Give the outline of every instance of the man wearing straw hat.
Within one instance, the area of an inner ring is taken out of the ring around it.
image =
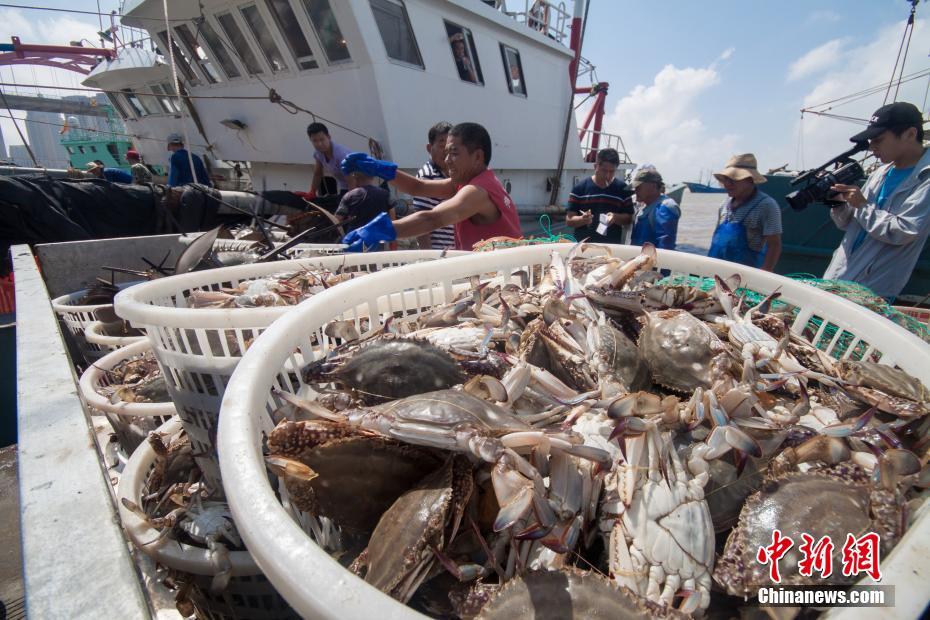
[[[720,209],[717,226],[714,232],[708,256],[746,265],[769,271],[773,270],[781,254],[781,242],[782,226],[780,209],[774,199],[758,189],[758,185],[766,182],[766,178],[758,171],[757,160],[753,154],[742,154],[731,157],[722,171],[714,174],[726,191],[729,197]]]

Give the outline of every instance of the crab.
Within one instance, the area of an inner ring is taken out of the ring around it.
[[[704,494],[705,474],[692,478],[684,468],[672,444],[670,434],[661,433],[654,422],[645,422],[645,432],[630,433],[624,438],[626,459],[607,476],[605,487],[616,486],[616,492],[622,500],[610,538],[609,555],[610,572],[615,582],[656,603],[671,606],[680,589],[690,593],[681,604],[681,609],[688,612],[706,608],[710,602],[711,575],[714,561],[714,530],[710,512]]]
[[[378,521],[367,547],[351,566],[353,570],[363,576],[367,582],[403,602],[407,602],[429,574],[439,551],[456,536],[465,507],[474,489],[470,463],[464,457],[456,456],[450,458],[437,470],[422,478],[417,485],[397,498]]]
[[[617,587],[601,575],[572,568],[556,571],[532,571],[508,582],[493,595],[478,615],[479,619],[490,620],[520,618],[534,618],[538,620],[567,620],[597,618],[620,618],[634,620],[673,618],[687,618],[684,614],[641,598],[627,590]]]
[[[225,590],[232,575],[232,570],[227,543],[235,548],[243,548],[243,543],[236,530],[228,505],[222,502],[204,501],[199,491],[192,494],[190,504],[186,507],[179,507],[169,512],[163,517],[151,517],[134,502],[126,497],[122,498],[122,504],[160,532],[159,536],[151,542],[163,541],[169,537],[176,538],[177,534],[183,532],[196,544],[206,547],[210,552],[210,560],[215,572],[210,589],[212,593],[217,594]]]
[[[707,325],[684,310],[666,310],[646,314],[645,323],[638,342],[638,348],[656,383],[677,392],[690,394],[695,388],[711,386],[716,378],[724,373],[729,364],[726,347]]]
[[[846,383],[844,390],[858,400],[877,407],[882,411],[901,417],[916,417],[930,413],[930,390],[919,380],[902,370],[890,366],[868,361],[843,360],[836,363],[834,369],[836,375]]]
[[[602,386],[606,384],[619,385],[626,392],[634,392],[645,388],[650,383],[649,370],[644,362],[636,345],[620,331],[612,327],[604,314],[599,312],[598,321],[588,327],[587,338],[589,364]],[[613,393],[617,391],[616,388],[608,390]]]
[[[746,501],[738,523],[728,538],[723,554],[718,559],[713,578],[731,595],[747,597],[755,595],[761,587],[773,585],[769,575],[769,567],[756,561],[759,549],[771,544],[773,529],[791,533],[802,532],[809,534],[815,541],[829,535],[833,541],[844,541],[849,533],[877,532],[881,538],[882,552],[887,552],[903,534],[903,500],[900,494],[873,484],[868,474],[858,466],[847,462],[831,467],[815,467],[806,472],[797,472],[766,478],[760,490]],[[842,571],[836,570],[828,577],[804,577],[798,572],[799,550],[796,544],[784,557],[780,565],[781,585],[843,585],[852,583],[856,576],[844,576]],[[839,564],[840,543],[834,549],[834,560]]]

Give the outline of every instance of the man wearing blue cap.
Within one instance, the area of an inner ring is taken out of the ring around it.
[[[169,162],[168,186],[174,187],[194,183],[210,186],[212,185],[202,159],[197,154],[189,154],[184,147],[183,137],[177,133],[171,133],[167,139],[167,150],[172,153]]]
[[[897,102],[880,107],[873,115],[867,128],[849,139],[854,142],[868,141],[870,150],[884,165],[872,173],[861,190],[853,185],[836,185],[831,188],[846,203],[832,209],[830,215],[836,225],[846,232],[823,278],[855,281],[868,287],[877,294],[891,300],[899,294],[908,281],[930,232],[930,155],[923,145],[923,117],[918,108],[910,103]]]

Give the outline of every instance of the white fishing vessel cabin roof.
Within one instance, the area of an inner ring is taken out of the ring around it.
[[[309,182],[307,166],[313,162],[305,127],[314,119],[304,112],[291,113],[268,100],[268,88],[327,123],[334,140],[354,150],[369,151],[369,137],[377,141],[384,156],[412,170],[424,164],[427,129],[438,121],[476,121],[487,127],[493,139],[492,168],[513,171],[516,185],[521,172],[557,169],[566,120],[573,98],[568,69],[574,55],[567,45],[571,15],[549,5],[545,24],[532,9],[533,2],[518,1],[519,9],[509,13],[478,0],[203,0],[168,0],[168,13],[175,59],[183,89],[192,96],[193,118],[186,127],[195,150],[210,144],[213,158],[252,162],[253,179],[267,174],[270,183],[300,189]],[[122,25],[146,30],[164,57],[145,50],[151,43],[123,51],[117,60],[101,63],[84,84],[123,92],[113,97],[131,133],[146,139],[139,146],[149,158],[164,159],[164,143],[155,141],[182,128],[167,57],[169,47],[162,0],[135,0],[126,4]],[[566,171],[586,169],[573,117],[565,162]]]

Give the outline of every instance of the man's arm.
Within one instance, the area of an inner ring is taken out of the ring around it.
[[[677,230],[679,215],[677,211],[660,203],[656,211],[655,222],[656,248],[664,249],[674,249],[677,241]]]
[[[495,205],[489,200],[487,192],[474,186],[465,186],[451,198],[441,203],[429,211],[422,211],[409,215],[394,222],[394,228],[398,238],[420,237],[439,228],[460,222],[479,214],[489,217],[495,215],[500,216]]]
[[[321,163],[317,160],[315,164],[314,171],[311,182],[309,190],[310,194],[318,194],[319,192],[322,181],[322,167]]]
[[[566,211],[566,224],[573,228],[590,225],[593,220],[593,216],[590,211],[581,212],[577,211]]]
[[[913,192],[907,197],[898,213],[892,213],[878,208],[876,204],[869,202],[858,187],[845,185],[837,185],[833,188],[842,193],[851,212],[850,217],[855,219],[870,237],[890,245],[905,245],[915,240],[926,225],[930,214],[930,183],[924,182],[917,186]]]
[[[830,209],[830,216],[839,230],[847,230],[852,219],[854,211],[847,203]]]
[[[444,200],[453,198],[456,194],[456,190],[455,185],[451,179],[439,179],[433,180],[421,179],[398,170],[394,179],[390,182],[398,190],[409,195],[441,199]]]
[[[764,240],[767,246],[767,250],[765,256],[761,269],[772,272],[780,257],[782,250],[781,234],[765,235]]]

